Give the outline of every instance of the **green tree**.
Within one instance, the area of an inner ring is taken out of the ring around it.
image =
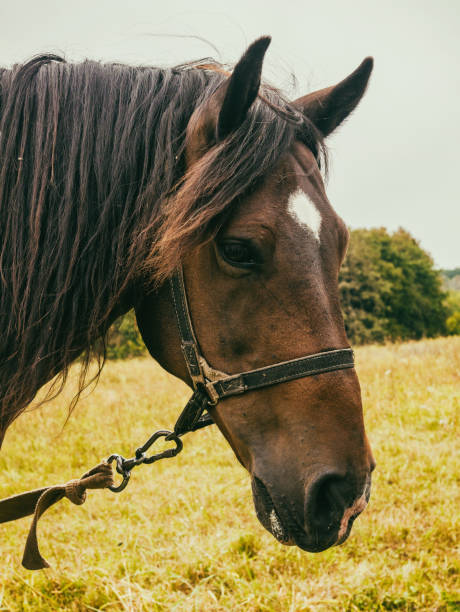
[[[445,295],[442,289],[442,281],[440,273],[434,269],[432,259],[409,233],[402,229],[390,235],[385,228],[367,230],[363,229],[353,230],[351,234],[349,250],[340,275],[340,287],[346,328],[351,340],[356,343],[381,342],[387,339],[391,340],[430,337],[446,333],[447,308],[443,302]]]
[[[447,310],[448,315],[446,321],[447,333],[451,335],[460,335],[460,291],[454,291],[449,291],[445,300],[444,304]]]
[[[356,230],[351,232],[349,249],[340,273],[340,286],[342,306],[347,333],[354,343],[361,344],[374,341],[381,342],[385,339],[386,334],[387,320],[385,314],[385,302],[391,290],[391,285],[382,273],[380,262],[380,250],[376,236],[376,232],[385,230]]]
[[[107,357],[110,359],[121,359],[138,356],[142,355],[146,353],[146,349],[136,323],[134,312],[132,309],[125,315],[116,320],[109,330],[107,341]]]
[[[460,335],[460,311],[457,311],[448,317],[446,321],[447,332],[451,335]]]

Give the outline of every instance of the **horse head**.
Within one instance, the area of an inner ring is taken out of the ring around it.
[[[340,125],[362,98],[372,69],[370,57],[341,83],[293,101],[288,110],[295,134],[291,144],[272,167],[234,201],[227,214],[221,215],[210,237],[181,260],[192,321],[202,354],[213,368],[233,374],[306,355],[349,347],[339,303],[338,272],[347,248],[348,232],[345,224],[329,203],[318,163],[319,149],[303,135],[302,125],[307,124],[321,142]],[[364,509],[369,498],[373,457],[365,434],[359,382],[354,369],[342,369],[286,382],[225,399],[209,410],[240,461],[251,475],[254,501],[258,519],[279,541],[317,552],[347,539],[354,518]],[[255,104],[269,104],[270,88],[260,89],[262,61],[270,39],[262,38],[251,45],[228,77],[197,107],[188,124],[185,155],[187,176],[191,176],[213,154],[216,161],[220,143],[233,141],[235,172],[239,172],[239,159],[246,154],[242,130]],[[182,353],[169,287],[166,282],[150,294],[146,292],[137,303],[136,313],[141,333],[152,355],[169,371],[191,384]]]

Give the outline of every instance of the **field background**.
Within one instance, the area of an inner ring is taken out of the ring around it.
[[[357,367],[363,390],[366,426],[377,462],[370,505],[356,522],[349,540],[343,546],[315,555],[279,545],[259,524],[254,514],[249,479],[218,430],[213,427],[184,438],[184,452],[176,458],[134,470],[129,487],[119,495],[103,491],[89,492],[86,504],[77,508],[64,499],[46,514],[38,527],[42,552],[53,568],[32,574],[19,566],[30,518],[0,526],[0,610],[22,611],[91,610],[269,611],[384,610],[460,610],[458,549],[460,494],[457,480],[460,472],[459,441],[460,336],[397,345],[361,347],[357,351]],[[127,456],[156,428],[171,427],[189,394],[185,386],[166,374],[148,358],[107,363],[98,387],[80,402],[63,430],[72,385],[56,400],[20,418],[9,430],[0,457],[0,497],[35,487],[59,483],[78,476],[114,451]]]

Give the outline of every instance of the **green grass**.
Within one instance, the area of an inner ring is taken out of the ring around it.
[[[175,459],[136,469],[128,489],[117,496],[107,491],[89,492],[86,504],[77,508],[64,499],[44,516],[38,529],[42,552],[53,568],[32,574],[21,567],[20,562],[30,518],[0,526],[0,610],[29,611],[83,610],[288,611],[428,610],[447,611],[460,610],[458,545],[460,497],[458,483],[460,337],[381,347],[364,347],[357,350],[357,365],[363,390],[366,425],[377,462],[370,506],[356,522],[350,538],[344,545],[316,555],[281,546],[258,524],[253,508],[248,477],[215,427],[185,437],[185,451]],[[109,362],[95,391],[80,402],[65,428],[66,405],[72,394],[70,386],[57,400],[19,418],[8,432],[0,457],[0,497],[76,477],[114,451],[128,456],[156,428],[171,427],[190,392],[147,358],[121,362]]]

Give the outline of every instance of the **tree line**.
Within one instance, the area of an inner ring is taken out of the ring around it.
[[[401,229],[391,234],[384,228],[374,229],[356,229],[351,232],[349,249],[340,273],[340,290],[346,328],[351,341],[358,344],[415,339],[449,334],[460,333],[460,295],[454,291],[448,292],[444,290],[442,272],[435,269],[432,258],[407,231]]]
[[[381,343],[460,333],[460,291],[456,290],[460,279],[460,269],[441,271],[435,269],[432,258],[406,230],[400,229],[391,234],[384,228],[351,230],[348,252],[340,272],[339,283],[344,321],[348,336],[352,344]],[[146,352],[132,311],[114,323],[110,331],[107,346],[107,357],[112,358],[123,358],[141,355]]]

